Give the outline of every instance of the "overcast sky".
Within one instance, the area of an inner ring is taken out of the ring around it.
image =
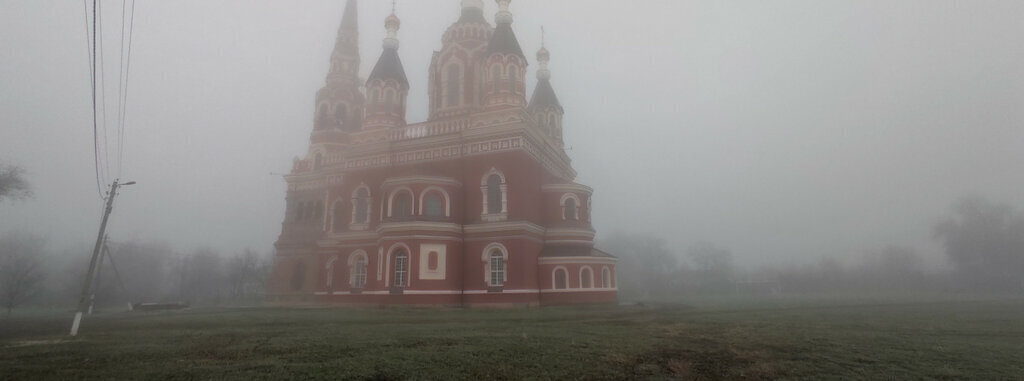
[[[541,25],[545,26],[555,89],[566,110],[565,136],[580,182],[595,187],[594,220],[599,239],[618,229],[661,236],[680,249],[699,240],[730,247],[737,258],[752,263],[859,256],[866,250],[899,243],[935,254],[930,228],[955,198],[972,193],[1022,207],[1024,194],[1024,1],[843,1],[515,0],[513,26],[530,60],[529,83],[532,92]],[[279,232],[284,208],[284,174],[295,157],[306,154],[316,92],[323,84],[344,0],[268,1],[139,1],[136,6],[122,179],[139,181],[119,196],[109,231],[114,239],[157,239],[183,250],[205,246],[229,252],[249,247],[269,252]],[[101,211],[94,175],[85,10],[81,1],[2,0],[0,18],[0,162],[24,166],[36,191],[33,200],[0,203],[0,231],[31,231],[48,237],[59,247],[91,248]],[[427,67],[445,28],[459,17],[459,0],[399,0],[401,56],[411,83],[409,121],[425,120]],[[116,112],[121,2],[107,0],[102,7],[111,178],[117,175]],[[359,1],[363,77],[377,60],[390,0]],[[485,14],[492,21],[496,5],[487,0]]]

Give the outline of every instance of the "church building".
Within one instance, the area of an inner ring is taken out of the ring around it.
[[[616,257],[594,248],[595,232],[591,225],[592,188],[575,182],[576,174],[564,149],[562,117],[564,111],[550,82],[549,51],[542,47],[536,54],[536,83],[529,98],[526,92],[528,63],[514,32],[509,0],[499,0],[493,24],[485,18],[482,0],[462,0],[459,18],[443,33],[441,49],[434,52],[428,71],[429,118],[424,122],[408,123],[405,117],[410,86],[400,56],[398,33],[401,23],[393,11],[383,22],[387,32],[382,51],[367,79],[359,79],[358,18],[356,0],[347,0],[325,84],[317,93],[309,150],[303,159],[297,158],[287,179],[286,213],[276,247],[268,294],[271,303],[486,306],[529,306],[580,303],[613,303],[617,302]]]

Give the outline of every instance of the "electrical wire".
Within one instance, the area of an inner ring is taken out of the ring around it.
[[[90,51],[89,57],[91,88],[92,92],[91,96],[92,100],[94,147],[94,165],[96,184],[98,193],[101,199],[104,199],[99,170],[99,141],[98,126],[96,104],[96,67],[95,63],[96,49],[96,4],[97,0],[93,0],[93,21],[91,37],[92,43],[88,44],[90,36],[89,29],[88,4],[88,0],[84,0],[85,5],[86,33],[87,44]]]
[[[124,80],[124,85],[121,91],[122,95],[119,133],[118,154],[118,177],[120,177],[124,154],[126,127],[126,115],[129,85],[133,40],[135,0],[132,0],[129,18],[127,57],[126,56],[125,68],[123,76]]]

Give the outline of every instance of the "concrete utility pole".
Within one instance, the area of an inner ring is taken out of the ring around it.
[[[104,241],[106,226],[110,215],[112,211],[113,202],[116,196],[119,185],[117,179],[115,179],[108,194],[106,206],[92,255],[88,271],[85,278],[82,292],[79,302],[77,311],[74,318],[70,333],[71,337],[77,335],[81,320],[84,311],[90,307],[90,290],[99,254]],[[122,185],[132,185],[136,183],[133,180]]]

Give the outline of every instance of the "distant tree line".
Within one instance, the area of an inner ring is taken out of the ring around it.
[[[127,307],[129,303],[159,303],[182,302],[192,305],[251,305],[262,301],[270,266],[270,257],[249,249],[227,255],[208,249],[196,249],[189,252],[176,252],[167,244],[152,242],[108,242],[110,256],[104,260],[94,284],[96,308]],[[82,251],[55,252],[48,250],[45,239],[26,233],[6,233],[0,237],[0,302],[7,312],[24,305],[38,308],[72,309],[77,302],[92,252]]]
[[[846,292],[946,292],[1024,294],[1024,216],[1010,206],[977,197],[969,197],[955,201],[948,216],[936,223],[933,229],[935,238],[942,246],[948,264],[945,268],[927,265],[923,256],[914,248],[892,245],[869,251],[857,258],[838,259],[833,256],[825,256],[821,259],[740,269],[735,263],[729,249],[709,243],[700,243],[680,251],[672,251],[662,238],[617,232],[598,244],[618,256],[617,275],[620,298],[624,300],[656,299],[688,294],[743,293],[770,294]]]

